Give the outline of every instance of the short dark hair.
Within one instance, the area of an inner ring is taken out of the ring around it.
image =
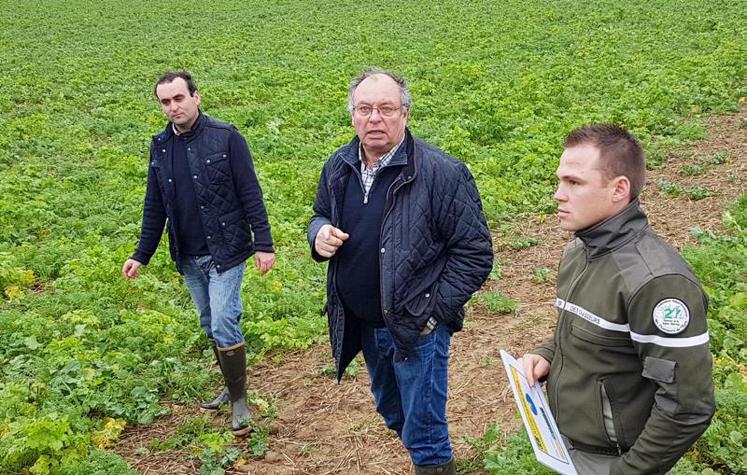
[[[389,77],[400,87],[400,94],[401,106],[409,111],[412,105],[412,100],[407,81],[401,76],[393,72],[377,67],[368,67],[361,74],[352,80],[348,90],[348,111],[352,114],[354,109],[353,96],[358,86],[367,78],[376,75],[384,75]]]
[[[575,129],[569,133],[564,142],[564,148],[587,144],[597,147],[600,151],[600,166],[606,179],[610,180],[618,176],[626,176],[630,183],[630,194],[631,200],[636,198],[640,193],[645,182],[645,162],[643,149],[639,141],[629,132],[620,126],[612,124],[593,124]]]
[[[185,71],[170,71],[161,75],[155,84],[153,91],[157,98],[157,88],[159,85],[173,82],[175,79],[180,78],[186,82],[190,96],[194,96],[194,94],[197,90],[197,87],[190,73]]]

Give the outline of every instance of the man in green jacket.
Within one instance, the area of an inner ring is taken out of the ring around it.
[[[547,379],[548,401],[579,474],[665,474],[707,428],[715,410],[712,381],[712,364],[706,320],[707,298],[700,284],[678,252],[652,231],[637,198],[646,178],[643,151],[638,141],[624,129],[613,125],[593,125],[572,131],[566,139],[557,174],[559,182],[555,197],[561,229],[575,233],[575,240],[566,247],[559,267],[556,304],[559,315],[554,337],[521,358],[529,384]]]

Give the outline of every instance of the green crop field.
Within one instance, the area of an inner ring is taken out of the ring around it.
[[[44,1],[0,2],[0,473],[129,473],[125,461],[106,450],[126,424],[148,424],[165,411],[160,399],[193,403],[216,386],[215,376],[204,369],[211,355],[186,291],[169,258],[165,241],[140,280],[125,283],[119,271],[138,239],[150,139],[165,123],[152,94],[153,81],[165,70],[186,69],[195,74],[206,113],[235,124],[248,139],[264,191],[278,253],[278,266],[264,279],[253,270],[245,277],[245,334],[253,360],[269,352],[303,348],[326,337],[325,323],[318,313],[323,303],[324,269],[310,260],[304,234],[323,160],[353,135],[346,106],[347,83],[366,66],[376,65],[399,71],[410,80],[414,103],[410,125],[413,132],[465,161],[475,175],[491,227],[497,229],[520,216],[552,212],[551,189],[562,137],[573,127],[596,121],[614,121],[632,129],[644,141],[651,164],[659,164],[666,149],[704,136],[702,116],[738,110],[738,99],[747,95],[745,76],[747,5],[739,1],[455,1],[367,2],[286,0],[279,2]],[[747,206],[744,199],[732,212],[725,235],[703,236],[703,247],[687,254],[715,297],[711,318],[721,411],[714,428],[685,462],[689,471],[745,469],[745,365],[745,262]],[[507,451],[486,464],[514,458]]]

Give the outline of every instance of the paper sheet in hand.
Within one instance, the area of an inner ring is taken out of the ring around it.
[[[577,475],[569,454],[561,439],[559,431],[550,411],[547,401],[539,385],[529,386],[518,361],[505,351],[501,350],[501,357],[517,404],[536,456],[539,462],[563,475]]]

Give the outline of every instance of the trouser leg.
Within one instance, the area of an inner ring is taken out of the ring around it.
[[[439,326],[432,333],[420,337],[412,353],[407,360],[394,362],[394,345],[391,334],[387,328],[370,328],[362,330],[362,340],[364,355],[371,380],[371,387],[376,403],[377,411],[383,416],[387,426],[397,431],[417,469],[438,469],[438,471],[425,473],[452,474],[454,467],[446,417],[446,409],[450,336],[447,328]]]
[[[453,466],[451,446],[446,416],[449,348],[451,335],[445,325],[438,325],[431,333],[419,337],[413,352],[407,359],[393,363],[401,398],[403,411],[405,418],[401,437],[405,446],[409,451],[414,465],[420,469],[452,470]],[[422,472],[423,473],[453,473],[449,471]]]
[[[381,331],[386,329],[377,329],[363,324],[361,334],[362,349],[370,381],[370,387],[374,398],[377,411],[383,418],[387,427],[401,435],[404,418],[399,391],[393,365],[393,355],[394,349],[391,338],[388,334]]]

